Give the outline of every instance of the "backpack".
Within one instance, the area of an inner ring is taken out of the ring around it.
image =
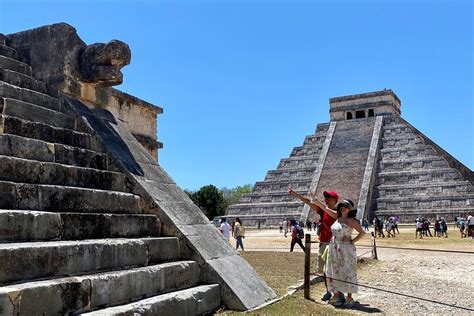
[[[305,238],[304,237],[304,232],[303,228],[302,228],[298,226],[297,229],[297,237],[301,239]]]

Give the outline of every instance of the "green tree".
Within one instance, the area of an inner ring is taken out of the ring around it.
[[[207,217],[211,220],[216,216],[224,215],[226,208],[224,199],[221,192],[213,185],[208,185],[202,187],[197,191],[193,193],[191,192],[187,192],[190,196],[194,203],[204,212]]]
[[[253,187],[250,183],[245,185],[236,187],[231,189],[225,188],[225,187],[221,189],[222,194],[226,204],[226,208],[228,207],[227,206],[239,203],[240,198],[242,194],[248,193],[252,192]]]

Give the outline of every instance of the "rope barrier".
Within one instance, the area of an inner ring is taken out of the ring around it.
[[[445,306],[450,307],[461,309],[468,311],[474,311],[474,309],[466,307],[447,303],[429,299],[424,298],[412,295],[401,293],[389,290],[379,288],[363,284],[350,282],[348,281],[331,278],[331,279],[336,281],[359,286],[375,290],[405,297],[415,299]],[[316,274],[312,274],[320,277],[324,277],[324,275]]]

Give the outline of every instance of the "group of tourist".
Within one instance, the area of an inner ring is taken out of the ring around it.
[[[243,252],[244,250],[243,240],[245,237],[245,229],[239,217],[238,216],[235,220],[231,225],[228,223],[226,218],[221,218],[221,220],[220,231],[226,240],[230,242],[231,235],[236,241],[236,247],[237,251],[240,247]]]
[[[423,239],[423,236],[428,237],[428,236],[433,237],[443,237],[448,238],[448,226],[444,216],[439,219],[435,220],[433,227],[433,235],[431,232],[431,223],[427,219],[422,217],[418,217],[415,221],[416,229],[415,238]]]
[[[352,294],[358,292],[357,279],[357,260],[356,249],[354,244],[364,236],[365,232],[356,217],[358,211],[352,201],[348,199],[342,199],[338,204],[339,198],[337,192],[323,191],[324,203],[312,195],[306,197],[289,188],[289,193],[299,199],[308,206],[320,216],[320,226],[318,260],[318,270],[323,276],[327,291],[321,300],[326,301],[335,306],[341,306],[350,307],[355,304]],[[355,229],[358,233],[356,237],[352,239],[352,233]]]
[[[395,233],[400,234],[398,227],[399,221],[400,223],[400,219],[398,216],[394,216],[382,218],[375,216],[373,220],[374,229],[376,237],[380,237],[385,238],[386,234],[388,238],[393,237],[393,239],[396,235],[397,234]]]
[[[454,220],[456,228],[460,230],[461,238],[469,238],[474,239],[474,216],[468,213],[467,217],[455,217]]]

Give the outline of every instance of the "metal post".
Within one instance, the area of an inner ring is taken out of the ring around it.
[[[311,257],[311,234],[306,234],[305,237],[305,257],[304,278],[304,298],[306,299],[310,299],[310,277]]]
[[[376,241],[375,234],[374,232],[371,233],[372,237],[372,258],[376,260],[378,260],[376,245]]]

